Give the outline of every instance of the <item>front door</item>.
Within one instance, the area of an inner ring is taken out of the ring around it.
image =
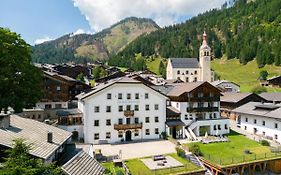
[[[128,141],[132,141],[132,133],[129,129],[127,132],[126,130],[125,136],[125,140]]]
[[[173,127],[172,130],[172,136],[175,140],[177,135],[176,131],[176,127]]]

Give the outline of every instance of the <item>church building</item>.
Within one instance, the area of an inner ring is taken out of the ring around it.
[[[211,71],[210,65],[211,57],[211,48],[208,46],[207,41],[207,36],[205,32],[204,31],[203,37],[203,41],[199,51],[199,60],[196,58],[170,58],[168,59],[167,70],[166,74],[167,80],[177,80],[175,79],[181,80],[184,82],[189,82],[206,81],[210,82],[214,81],[214,73],[215,72]]]

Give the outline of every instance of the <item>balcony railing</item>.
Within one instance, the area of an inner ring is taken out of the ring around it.
[[[187,112],[214,112],[219,111],[218,107],[199,107],[195,108],[187,108]]]
[[[121,130],[136,129],[142,129],[142,123],[137,123],[139,124],[114,124],[114,129],[117,130]]]
[[[216,97],[190,97],[190,101],[193,102],[209,102],[216,101],[220,101],[220,97],[218,96],[214,96]]]
[[[126,110],[125,112],[124,110],[124,116],[129,117],[135,116],[134,115],[134,111],[130,110]]]

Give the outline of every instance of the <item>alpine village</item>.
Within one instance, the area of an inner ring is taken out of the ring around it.
[[[90,33],[69,33],[58,38],[36,44],[25,41],[21,32],[4,25],[0,27],[0,175],[169,175],[175,174],[184,175],[281,175],[281,13],[281,0],[229,0],[217,7],[212,8],[185,18],[182,22],[166,25],[158,25],[157,17],[146,18],[128,16],[102,30]],[[188,3],[195,7],[213,3],[208,0],[200,0]],[[152,0],[162,7],[169,1]],[[73,0],[74,6],[80,8],[80,0]],[[97,18],[105,19],[106,13],[100,13]],[[152,9],[155,17],[160,10]],[[2,18],[0,13],[0,21],[15,19]],[[136,4],[132,1],[129,6],[133,8]],[[117,1],[110,1],[115,8]],[[180,10],[187,11],[191,9],[185,9],[183,5]],[[140,3],[149,3],[142,0],[136,0]],[[175,7],[168,5],[169,10]],[[86,20],[91,21],[89,15]]]

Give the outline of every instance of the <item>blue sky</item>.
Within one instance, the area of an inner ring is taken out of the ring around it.
[[[49,37],[50,38],[56,38],[68,33],[74,32],[81,28],[86,31],[90,30],[89,24],[84,15],[82,15],[78,8],[74,6],[72,0],[1,0],[0,5],[0,27],[7,27],[11,30],[20,34],[28,43],[33,44],[36,39]]]
[[[65,34],[72,33],[95,33],[127,17],[133,16],[138,17],[152,18],[160,27],[182,22],[189,18],[212,8],[220,7],[225,0],[0,0],[0,27],[7,27],[11,30],[21,35],[29,44],[40,43],[48,40],[55,39]]]

